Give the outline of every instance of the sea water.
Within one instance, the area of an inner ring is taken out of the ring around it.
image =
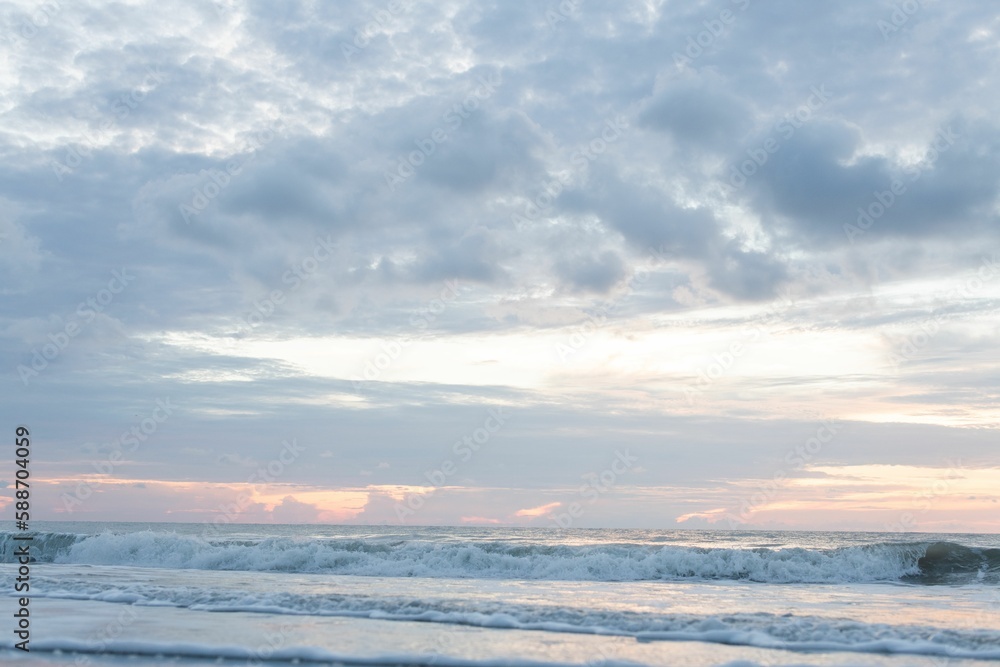
[[[13,616],[0,614],[0,661],[42,665],[248,664],[539,665],[625,664],[640,665],[977,665],[1000,660],[1000,536],[865,533],[255,525],[35,523],[31,551],[31,654],[14,650]],[[0,531],[2,586],[14,610],[13,530]]]

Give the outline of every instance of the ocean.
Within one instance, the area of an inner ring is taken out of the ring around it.
[[[962,534],[470,528],[261,525],[148,524],[32,522],[30,654],[15,650],[14,527],[0,532],[2,586],[10,602],[0,621],[0,662],[33,665],[329,665],[631,665],[684,666],[816,665],[971,666],[1000,660],[1000,535]]]

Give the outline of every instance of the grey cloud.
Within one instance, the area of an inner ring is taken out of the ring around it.
[[[751,110],[743,100],[723,90],[718,90],[699,78],[673,81],[653,99],[648,102],[638,117],[643,125],[657,130],[669,132],[678,143],[686,147],[714,150],[726,149],[740,140],[750,127],[750,116]]]
[[[860,228],[865,241],[880,237],[915,238],[963,233],[995,235],[996,213],[991,211],[1000,189],[1000,155],[997,151],[996,130],[980,123],[968,123],[959,119],[931,129],[923,161],[904,166],[883,156],[855,156],[861,142],[860,132],[842,123],[809,125],[795,133],[748,181],[748,187],[754,194],[754,204],[766,217],[772,229],[790,241],[816,245],[851,243],[852,237],[845,230],[845,224]]]
[[[492,400],[525,407],[507,442],[463,471],[464,479],[509,491],[516,475],[538,505],[603,462],[608,442],[626,442],[641,451],[648,474],[635,483],[703,486],[710,480],[762,476],[808,429],[799,424],[756,423],[760,407],[743,400],[726,419],[688,417],[672,400],[674,389],[644,378],[603,395],[483,387],[377,382],[361,393],[347,380],[322,377],[277,361],[227,352],[229,343],[288,341],[295,335],[388,338],[414,332],[410,322],[453,278],[467,291],[434,322],[434,335],[481,333],[545,334],[612,297],[622,297],[607,320],[702,331],[712,327],[684,312],[768,300],[788,287],[806,302],[772,316],[777,325],[800,331],[869,335],[888,350],[899,340],[879,333],[919,323],[926,307],[881,297],[878,284],[945,278],[969,270],[997,240],[998,151],[995,39],[976,37],[996,13],[987,3],[926,3],[902,30],[883,37],[877,25],[892,9],[879,3],[739,3],[581,4],[568,20],[550,27],[544,2],[409,3],[355,46],[385,3],[252,2],[193,7],[173,2],[111,7],[62,3],[62,13],[30,42],[8,43],[10,76],[0,136],[0,292],[0,360],[12,372],[73,318],[78,303],[102,289],[111,270],[126,266],[138,276],[28,388],[11,372],[3,403],[26,420],[52,425],[52,470],[72,477],[89,468],[81,442],[107,442],[157,397],[170,395],[189,412],[166,424],[129,469],[165,479],[241,482],[239,466],[219,464],[220,455],[269,460],[282,438],[298,433],[311,451],[293,479],[318,484],[416,483]],[[945,330],[894,377],[732,378],[749,397],[794,388],[889,404],[988,411],[997,381],[988,334]],[[939,463],[940,441],[971,457],[990,451],[983,434],[938,426],[865,425],[828,452],[829,461]],[[852,245],[843,230],[891,184],[949,124],[958,137]],[[781,145],[742,189],[723,191],[729,170],[770,135]],[[725,6],[737,18],[690,64],[679,66],[673,58]],[[232,161],[250,159],[189,223],[178,210]],[[339,248],[310,279],[292,287],[282,277],[328,235]],[[932,307],[958,323],[991,317],[996,299],[986,294]],[[788,138],[774,126],[823,84],[832,98]],[[448,133],[394,191],[384,177],[439,128]],[[239,321],[276,289],[288,298],[259,328],[239,330]],[[630,128],[593,159],[573,156],[620,116]],[[510,217],[538,197],[562,173],[562,189],[523,230]],[[502,81],[455,125],[446,115],[492,74]],[[310,519],[315,509],[288,502],[273,515]],[[281,130],[255,151],[246,143],[277,119]],[[756,320],[729,313],[716,322],[723,328]],[[648,282],[622,287],[641,267],[651,270]],[[54,171],[80,150],[70,174]],[[148,67],[163,74],[146,91]],[[118,102],[139,88],[135,108]],[[496,504],[500,513],[518,509],[512,501]],[[455,504],[435,515],[454,520]],[[481,498],[469,510],[490,510]]]
[[[496,261],[499,251],[495,242],[489,235],[478,231],[472,231],[460,239],[431,243],[410,273],[411,277],[422,282],[438,282],[453,278],[486,283],[498,280],[503,274]]]
[[[594,178],[593,186],[584,192],[572,192],[565,195],[567,209],[581,213],[595,212],[610,226],[639,248],[663,246],[670,251],[688,257],[701,257],[708,251],[718,232],[718,224],[712,211],[706,208],[683,208],[677,205],[667,193],[623,181],[619,175],[606,173]]]
[[[562,259],[558,261],[555,268],[561,278],[567,282],[572,290],[581,290],[604,293],[624,278],[626,266],[621,257],[613,251],[606,251],[598,255],[588,255]]]
[[[780,286],[787,281],[789,275],[786,267],[782,262],[765,252],[741,250],[736,242],[731,242],[723,247],[717,257],[708,265],[711,285],[722,292],[746,300],[762,300],[773,297]]]

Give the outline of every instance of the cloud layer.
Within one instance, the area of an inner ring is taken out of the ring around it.
[[[9,371],[2,395],[14,422],[30,423],[49,444],[36,469],[57,488],[48,517],[203,519],[245,488],[255,494],[243,520],[397,522],[400,502],[428,498],[417,523],[505,522],[545,525],[626,447],[640,459],[589,504],[584,524],[669,526],[740,506],[747,486],[772,477],[786,451],[807,440],[823,418],[848,424],[832,445],[786,473],[796,479],[874,464],[952,470],[945,453],[978,470],[998,465],[986,440],[1000,422],[996,413],[1000,127],[997,123],[997,17],[981,2],[808,3],[738,0],[698,3],[365,2],[348,5],[222,1],[213,4],[6,3],[3,7],[3,90],[0,174],[0,360]],[[777,525],[875,525],[899,509],[887,476],[878,517],[831,500],[830,513],[760,515]],[[499,407],[515,415],[438,486],[428,478]],[[246,481],[294,437],[306,450],[273,481]],[[940,526],[997,527],[958,505],[933,520]],[[141,425],[168,398],[177,409],[150,434]],[[94,493],[67,513],[81,481]],[[797,482],[781,486],[788,499],[813,489]],[[100,470],[117,446],[124,453],[111,472]],[[133,427],[139,446],[120,444]]]

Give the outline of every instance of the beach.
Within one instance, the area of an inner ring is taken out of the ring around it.
[[[566,665],[599,664],[680,665],[971,665],[1000,659],[997,537],[981,535],[514,529],[229,525],[206,537],[204,524],[61,524],[41,524],[34,541],[31,653],[26,655],[5,638],[1,658],[43,665],[116,664],[209,664],[219,659],[232,664]],[[11,533],[5,531],[2,575],[7,590],[12,590]]]

